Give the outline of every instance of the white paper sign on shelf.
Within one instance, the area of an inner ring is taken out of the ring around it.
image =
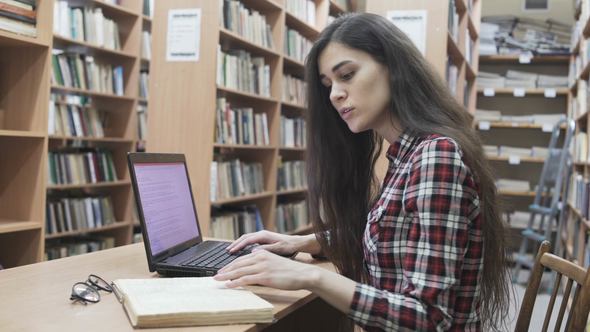
[[[519,165],[520,163],[520,157],[516,155],[511,155],[510,157],[509,155],[508,163],[511,165]]]
[[[484,131],[490,130],[491,125],[489,121],[480,121],[478,124],[478,128],[481,130],[486,130]]]
[[[394,24],[410,38],[421,53],[425,56],[426,48],[426,38],[427,16],[427,10],[393,10],[387,12],[387,19],[391,20]]]
[[[556,89],[552,88],[547,88],[544,90],[544,94],[545,98],[556,98],[557,92],[556,94]]]
[[[552,132],[553,130],[553,125],[551,124],[543,124],[542,129],[543,132]]]
[[[533,56],[532,52],[528,51],[526,52],[524,52],[519,55],[519,63],[522,64],[530,64]]]
[[[192,61],[196,62],[199,60],[200,44],[201,16],[201,8],[189,8],[187,9],[172,9],[168,11],[168,23],[166,51],[166,60],[170,62]]]
[[[488,97],[492,97],[495,96],[495,89],[493,88],[484,88],[483,92],[484,96]]]
[[[524,97],[526,94],[526,92],[524,88],[514,88],[513,92],[513,96],[516,97]]]

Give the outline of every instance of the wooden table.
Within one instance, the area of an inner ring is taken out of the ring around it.
[[[101,302],[94,304],[83,305],[69,300],[72,285],[76,282],[86,280],[89,274],[96,274],[108,281],[124,278],[150,278],[159,276],[148,271],[143,243],[139,243],[107,250],[9,269],[0,271],[0,331],[134,331],[121,304],[117,300],[114,294],[101,292]],[[153,329],[157,331],[257,331],[261,330],[280,331],[332,331],[340,314],[334,309],[308,291],[282,291],[264,287],[254,286],[248,288],[275,306],[274,313],[277,321],[272,324],[253,324],[161,329]],[[299,254],[296,259],[334,269],[330,263],[314,261],[309,255]]]

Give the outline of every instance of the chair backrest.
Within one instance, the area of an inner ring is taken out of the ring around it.
[[[571,262],[550,253],[550,245],[548,241],[544,241],[540,246],[521,306],[515,330],[517,332],[523,332],[528,331],[535,302],[545,267],[557,273],[550,300],[546,313],[542,331],[547,331],[560,285],[563,276],[565,279],[565,286],[560,307],[555,323],[555,331],[560,331],[568,304],[572,288],[576,283],[574,293],[567,319],[565,331],[585,331],[588,315],[590,308],[590,275],[587,270]]]

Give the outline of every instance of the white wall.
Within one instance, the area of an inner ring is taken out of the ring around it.
[[[574,20],[574,0],[549,0],[549,11],[524,11],[524,0],[480,0],[482,3],[482,16],[499,15],[508,15],[528,17],[544,20],[550,18],[557,21],[568,24],[573,24]]]

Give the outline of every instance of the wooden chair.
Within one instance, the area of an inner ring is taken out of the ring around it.
[[[563,275],[567,281],[559,311],[555,325],[555,331],[559,331],[565,314],[573,283],[577,283],[566,323],[566,331],[585,331],[587,323],[588,314],[590,310],[590,275],[587,270],[571,262],[550,253],[550,243],[547,241],[543,241],[540,246],[521,306],[516,326],[515,332],[523,332],[528,331],[535,302],[544,269],[548,268],[557,273],[550,300],[549,305],[546,312],[542,331],[547,331],[562,277]]]

